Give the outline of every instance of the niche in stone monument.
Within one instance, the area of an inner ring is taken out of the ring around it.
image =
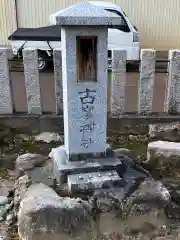
[[[78,83],[85,82],[97,82],[97,37],[95,36],[78,36],[76,37],[77,55],[77,81]]]

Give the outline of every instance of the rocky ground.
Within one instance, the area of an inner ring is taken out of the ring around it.
[[[48,156],[52,148],[63,144],[63,137],[53,133],[52,134],[46,133],[39,135],[35,133],[30,136],[23,133],[19,130],[0,128],[0,135],[1,158],[0,167],[0,239],[19,239],[17,232],[17,223],[18,223],[20,235],[27,234],[27,229],[33,226],[36,231],[40,225],[58,235],[57,239],[59,239],[59,231],[63,232],[61,236],[63,240],[68,240],[75,239],[75,234],[80,234],[82,239],[95,240],[106,239],[110,240],[151,239],[180,239],[180,230],[179,226],[180,216],[180,183],[179,178],[180,158],[171,165],[171,155],[167,158],[164,154],[162,160],[167,164],[161,165],[156,164],[156,161],[151,162],[151,158],[147,158],[147,153],[148,143],[157,140],[180,142],[179,123],[174,123],[166,125],[150,125],[148,135],[133,135],[123,136],[113,135],[108,138],[108,142],[116,152],[117,156],[122,153],[129,157],[122,160],[125,170],[121,175],[127,182],[126,187],[114,186],[102,191],[96,191],[88,195],[81,194],[73,198],[67,190],[65,186],[59,186],[54,179],[52,172],[52,164],[51,160]],[[45,239],[49,236],[47,232],[42,236],[42,228],[41,231],[41,239],[37,233],[37,240]],[[67,205],[72,207],[67,210]],[[68,230],[64,234],[64,229]],[[59,216],[62,216],[61,221]],[[49,220],[44,221],[44,218]],[[49,201],[47,205],[47,198]]]

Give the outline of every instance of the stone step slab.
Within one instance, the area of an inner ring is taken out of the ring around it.
[[[109,171],[117,169],[117,167],[122,165],[121,158],[120,156],[116,157],[113,151],[111,152],[109,149],[109,154],[106,155],[108,156],[102,157],[95,157],[97,158],[90,157],[85,159],[81,161],[70,161],[67,156],[65,146],[59,146],[61,147],[54,148],[52,149],[50,154],[49,155],[50,158],[52,158],[53,164],[53,168],[54,176],[55,176],[58,183],[61,184],[67,183],[67,176],[75,174],[88,173],[102,171]],[[124,157],[124,155],[121,156]]]
[[[69,175],[68,178],[67,183],[68,181],[68,190],[72,193],[80,192],[83,191],[83,192],[90,191],[98,189],[109,188],[114,187],[115,183],[116,185],[118,184],[119,186],[122,181],[118,174],[115,170],[111,170],[113,171],[102,171],[89,173],[75,174]]]

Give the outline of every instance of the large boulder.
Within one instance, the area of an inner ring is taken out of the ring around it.
[[[95,192],[91,200],[93,208],[93,216],[97,217],[100,212],[100,233],[106,233],[111,232],[113,227],[114,231],[120,234],[125,233],[131,235],[143,233],[144,237],[143,239],[148,239],[147,236],[151,237],[155,234],[159,232],[162,227],[166,224],[166,218],[161,220],[162,215],[164,215],[164,209],[168,206],[170,206],[171,200],[170,194],[166,187],[159,181],[156,181],[151,178],[141,179],[141,181],[137,179],[131,182],[127,183],[127,185],[120,189],[116,188],[108,190],[100,190]],[[168,211],[171,211],[170,207]],[[166,232],[169,230],[167,228]]]
[[[170,201],[171,197],[169,192],[167,188],[162,184],[162,182],[147,178],[140,184],[137,190],[130,196],[134,198],[134,202],[145,202],[149,203],[154,201],[156,203],[157,201],[157,203],[161,202],[159,201],[166,202]]]
[[[27,154],[20,155],[16,160],[16,166],[17,176],[19,176],[25,174],[27,175],[32,182],[33,183],[39,183],[41,182],[49,186],[53,186],[54,184],[53,168],[52,161],[49,157],[39,154],[29,153],[25,153]]]
[[[40,155],[42,154],[27,153],[26,154],[20,155],[16,160],[16,169],[19,170],[24,171],[32,169],[35,167],[41,166],[45,164],[45,163],[48,159],[48,157],[46,156]]]
[[[148,178],[141,181],[138,179],[128,183],[127,184],[124,188],[120,189],[116,189],[104,191],[96,191],[94,195],[93,194],[92,202],[96,201],[98,207],[99,206],[103,212],[110,209],[115,210],[116,214],[118,208],[122,215],[135,215],[138,213],[136,212],[137,208],[136,206],[133,210],[133,206],[138,205],[144,207],[146,204],[151,209],[153,205],[159,208],[164,208],[164,206],[168,205],[171,199],[171,198],[170,194],[168,190],[160,181],[156,181],[151,178]],[[139,209],[138,212],[139,214]]]
[[[173,165],[180,164],[180,143],[171,142],[163,141],[156,141],[148,144],[147,155],[147,159],[146,163],[147,163],[155,167],[164,167],[169,165]]]
[[[76,237],[81,240],[88,239],[88,235],[91,231],[91,207],[88,202],[83,201],[77,197],[77,199],[71,198],[63,198],[59,197],[55,191],[44,184],[40,183],[41,184],[32,184],[28,189],[23,199],[20,204],[20,208],[18,214],[18,231],[21,239],[45,240],[43,239],[60,240],[67,240],[76,239]]]
[[[51,160],[48,160],[45,165],[41,167],[37,167],[31,170],[26,171],[27,176],[29,177],[33,184],[34,183],[43,183],[51,187],[55,187],[55,182],[56,184],[55,178],[53,172],[53,164]]]
[[[14,204],[17,209],[19,206],[20,201],[23,199],[26,193],[28,188],[32,183],[32,182],[29,177],[26,174],[22,176],[15,180],[14,187]]]
[[[174,122],[172,123],[166,123],[150,124],[149,127],[149,137],[153,139],[159,140],[172,141],[180,141],[180,124],[178,122]]]
[[[152,179],[145,179],[134,192],[130,195],[128,199],[126,199],[126,204],[128,204],[127,209],[127,214],[133,216],[141,215],[152,211],[153,206],[154,206],[159,209],[164,209],[170,203],[171,199],[171,198],[170,194],[168,190],[160,181],[156,181]]]

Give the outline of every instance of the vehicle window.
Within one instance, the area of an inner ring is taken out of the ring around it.
[[[135,25],[134,27],[137,32],[138,30],[136,26]]]
[[[130,32],[130,29],[123,15],[119,12],[115,10],[111,9],[106,9],[106,10],[114,13],[121,17],[123,21],[123,24],[119,26],[114,26],[116,25],[113,26],[108,27],[111,28],[112,28],[120,30],[126,32]]]
[[[123,11],[123,14],[127,17],[126,13]]]

